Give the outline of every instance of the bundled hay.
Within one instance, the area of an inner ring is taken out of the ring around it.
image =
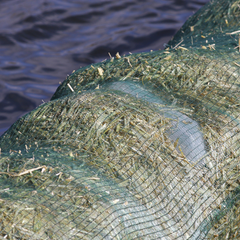
[[[240,1],[222,1],[211,2],[188,21],[169,43],[169,47],[163,51],[145,53],[113,58],[103,62],[80,69],[70,75],[59,87],[49,103],[44,104],[20,119],[0,138],[1,157],[0,164],[1,199],[0,204],[0,236],[4,239],[173,239],[236,239],[240,237],[239,200],[240,166],[240,111],[240,65],[238,27],[239,27]],[[187,135],[190,145],[183,141]]]
[[[10,139],[5,134],[5,142],[13,147],[12,139],[17,138],[17,144],[25,146],[25,151],[14,155],[14,161],[9,157],[4,157],[2,163],[3,174],[11,178],[15,178],[25,186],[30,185],[30,189],[23,187],[21,193],[27,201],[14,202],[13,209],[9,203],[3,206],[11,209],[15,221],[11,222],[4,220],[3,225],[6,232],[13,231],[12,236],[21,237],[24,232],[29,237],[34,235],[35,239],[44,239],[52,232],[50,239],[59,237],[59,228],[65,231],[66,239],[82,236],[99,239],[109,236],[118,239],[132,238],[146,236],[154,238],[171,239],[179,237],[183,239],[190,236],[206,216],[220,204],[220,200],[211,183],[205,184],[210,176],[205,169],[193,168],[186,158],[177,152],[175,147],[168,138],[166,132],[171,127],[170,119],[164,118],[156,107],[147,105],[130,97],[110,92],[92,92],[83,95],[60,99],[43,105],[18,121]],[[33,202],[38,202],[41,217],[36,218],[37,213]],[[63,218],[68,215],[69,225]],[[26,233],[29,228],[33,223],[33,229]],[[14,172],[15,168],[20,169],[19,173]],[[21,207],[20,213],[16,206]],[[52,222],[49,229],[48,221]],[[15,234],[17,227],[19,235]],[[40,159],[36,157],[42,153]],[[88,224],[91,220],[95,224]]]

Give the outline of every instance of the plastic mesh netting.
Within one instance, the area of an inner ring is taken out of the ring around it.
[[[50,102],[43,104],[17,121],[0,139],[0,239],[184,239],[240,239],[240,70],[240,0],[219,0],[211,1],[188,20],[169,43],[165,50],[116,57],[75,71],[58,87]]]

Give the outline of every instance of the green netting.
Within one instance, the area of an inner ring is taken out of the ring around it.
[[[240,0],[220,0],[211,1],[186,22],[164,50],[116,57],[75,71],[61,84],[49,102],[43,104],[17,121],[0,139],[0,239],[193,239],[240,239],[240,101]]]

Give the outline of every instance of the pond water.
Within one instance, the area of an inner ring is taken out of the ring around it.
[[[113,56],[118,52],[124,54],[162,49],[164,46],[188,18],[209,1],[207,0],[123,0],[119,1],[95,0],[40,0],[36,1],[28,0],[0,0],[0,7],[0,132],[1,136],[18,118],[50,99],[57,87],[72,71],[84,66],[109,58],[108,53]]]

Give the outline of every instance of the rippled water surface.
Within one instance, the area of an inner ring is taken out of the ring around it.
[[[0,0],[0,135],[8,129],[10,125],[27,112],[35,108],[44,101],[48,101],[58,86],[72,70],[108,58],[108,52],[114,55],[118,52],[122,54],[132,52],[139,52],[152,50],[163,49],[165,45],[188,18],[209,0],[123,0],[119,1],[91,0],[40,0],[36,1],[30,0]]]

